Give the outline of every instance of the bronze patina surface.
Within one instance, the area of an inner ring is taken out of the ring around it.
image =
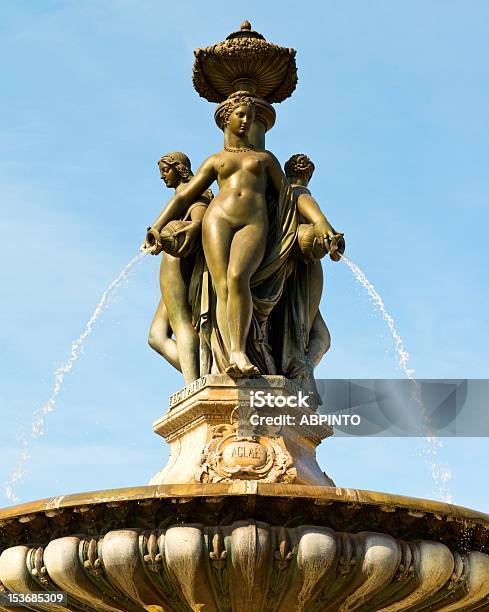
[[[289,48],[284,48],[266,41],[263,35],[251,29],[251,23],[244,21],[240,30],[229,35],[223,42],[195,51],[195,61],[193,71],[193,83],[196,91],[210,102],[221,102],[236,91],[245,90],[272,103],[281,102],[292,94],[297,85],[297,72],[295,60],[296,50]]]
[[[287,163],[293,174],[285,175],[276,157],[265,148],[264,134],[274,125],[275,113],[270,103],[283,101],[296,87],[295,51],[269,43],[246,22],[239,31],[232,34],[222,43],[195,52],[194,85],[198,92],[209,100],[219,102],[215,114],[216,123],[225,135],[223,149],[207,158],[194,175],[177,187],[175,194],[148,230],[142,249],[154,255],[169,249],[162,237],[176,220],[186,217],[196,200],[217,180],[219,190],[201,216],[201,237],[196,229],[184,244],[192,244],[203,253],[203,263],[187,291],[178,293],[162,283],[163,302],[173,301],[173,311],[187,312],[191,303],[193,332],[189,324],[173,329],[175,337],[169,361],[174,364],[186,364],[190,337],[194,357],[199,337],[199,370],[195,358],[184,373],[185,383],[210,373],[226,373],[235,378],[281,374],[310,390],[314,387],[313,370],[329,346],[329,332],[318,311],[322,287],[322,274],[319,259],[329,252],[335,261],[344,249],[344,237],[333,229],[306,187],[312,174],[311,165],[302,170],[303,156],[296,155]],[[179,228],[171,234],[175,239],[188,229]],[[170,240],[172,257],[176,253]],[[157,312],[157,327],[162,317]]]
[[[175,220],[167,233],[169,242],[165,243],[165,236],[160,236],[166,252],[163,254],[160,269],[160,278],[161,298],[152,322],[148,340],[151,347],[165,358],[170,364],[183,373],[185,382],[189,383],[198,378],[200,370],[199,355],[199,337],[194,324],[193,312],[196,306],[196,298],[192,290],[194,285],[200,281],[204,264],[200,240],[202,219],[213,197],[212,191],[208,189],[199,194],[190,204],[182,220]],[[183,152],[173,152],[162,156],[158,162],[161,177],[168,188],[174,188],[177,194],[193,176],[190,159]]]

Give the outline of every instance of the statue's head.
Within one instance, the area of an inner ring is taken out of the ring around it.
[[[223,102],[218,105],[215,114],[215,120],[220,129],[224,131],[227,128],[237,135],[242,136],[246,135],[251,127],[255,116],[255,104],[248,92],[239,91],[232,94]]]
[[[295,154],[285,163],[284,170],[287,177],[292,184],[298,179],[302,179],[307,184],[310,180],[315,168],[314,164],[308,156],[304,154]]]
[[[164,155],[157,161],[162,180],[164,180],[167,187],[176,188],[181,182],[188,182],[193,175],[191,168],[191,163],[189,158],[182,152],[172,152]]]

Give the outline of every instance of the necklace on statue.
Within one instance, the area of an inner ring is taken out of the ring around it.
[[[253,145],[248,146],[250,147],[240,148],[234,148],[224,145],[224,149],[229,152],[235,153],[239,153],[249,151],[251,151],[255,149]]]

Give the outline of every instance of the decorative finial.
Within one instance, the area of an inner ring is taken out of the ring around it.
[[[263,35],[252,29],[250,21],[244,20],[240,29],[229,34],[223,42],[195,51],[195,61],[193,71],[193,84],[199,94],[211,102],[223,102],[234,92],[244,90],[270,104],[280,102],[290,96],[296,87],[297,77],[295,58],[295,50],[279,46],[267,41]]]

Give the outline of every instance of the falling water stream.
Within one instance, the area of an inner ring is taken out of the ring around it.
[[[21,434],[19,441],[21,447],[18,460],[5,487],[5,494],[12,503],[18,502],[18,498],[15,491],[17,485],[21,484],[26,473],[26,464],[30,458],[29,447],[31,441],[43,435],[46,416],[54,410],[57,398],[63,387],[65,376],[70,372],[81,353],[85,342],[90,335],[97,320],[106,308],[115,292],[127,278],[133,269],[144,257],[146,253],[140,253],[132,258],[120,273],[109,285],[102,295],[93,313],[87,322],[84,329],[77,339],[72,342],[70,356],[66,362],[58,367],[54,374],[54,385],[49,399],[39,408],[34,411],[29,431]]]
[[[416,380],[414,369],[408,367],[409,355],[405,348],[401,337],[396,329],[393,318],[387,312],[382,298],[360,268],[343,254],[341,259],[349,268],[357,281],[365,288],[375,307],[379,310],[382,317],[388,327],[394,342],[395,350],[399,367],[408,379],[412,381],[413,398],[420,410],[424,423],[426,447],[421,453],[429,470],[435,486],[434,495],[442,501],[448,503],[452,503],[452,496],[450,492],[449,482],[452,477],[452,472],[447,464],[440,465],[437,460],[438,451],[443,447],[442,441],[434,435],[431,429],[430,421],[421,398],[420,387]]]

